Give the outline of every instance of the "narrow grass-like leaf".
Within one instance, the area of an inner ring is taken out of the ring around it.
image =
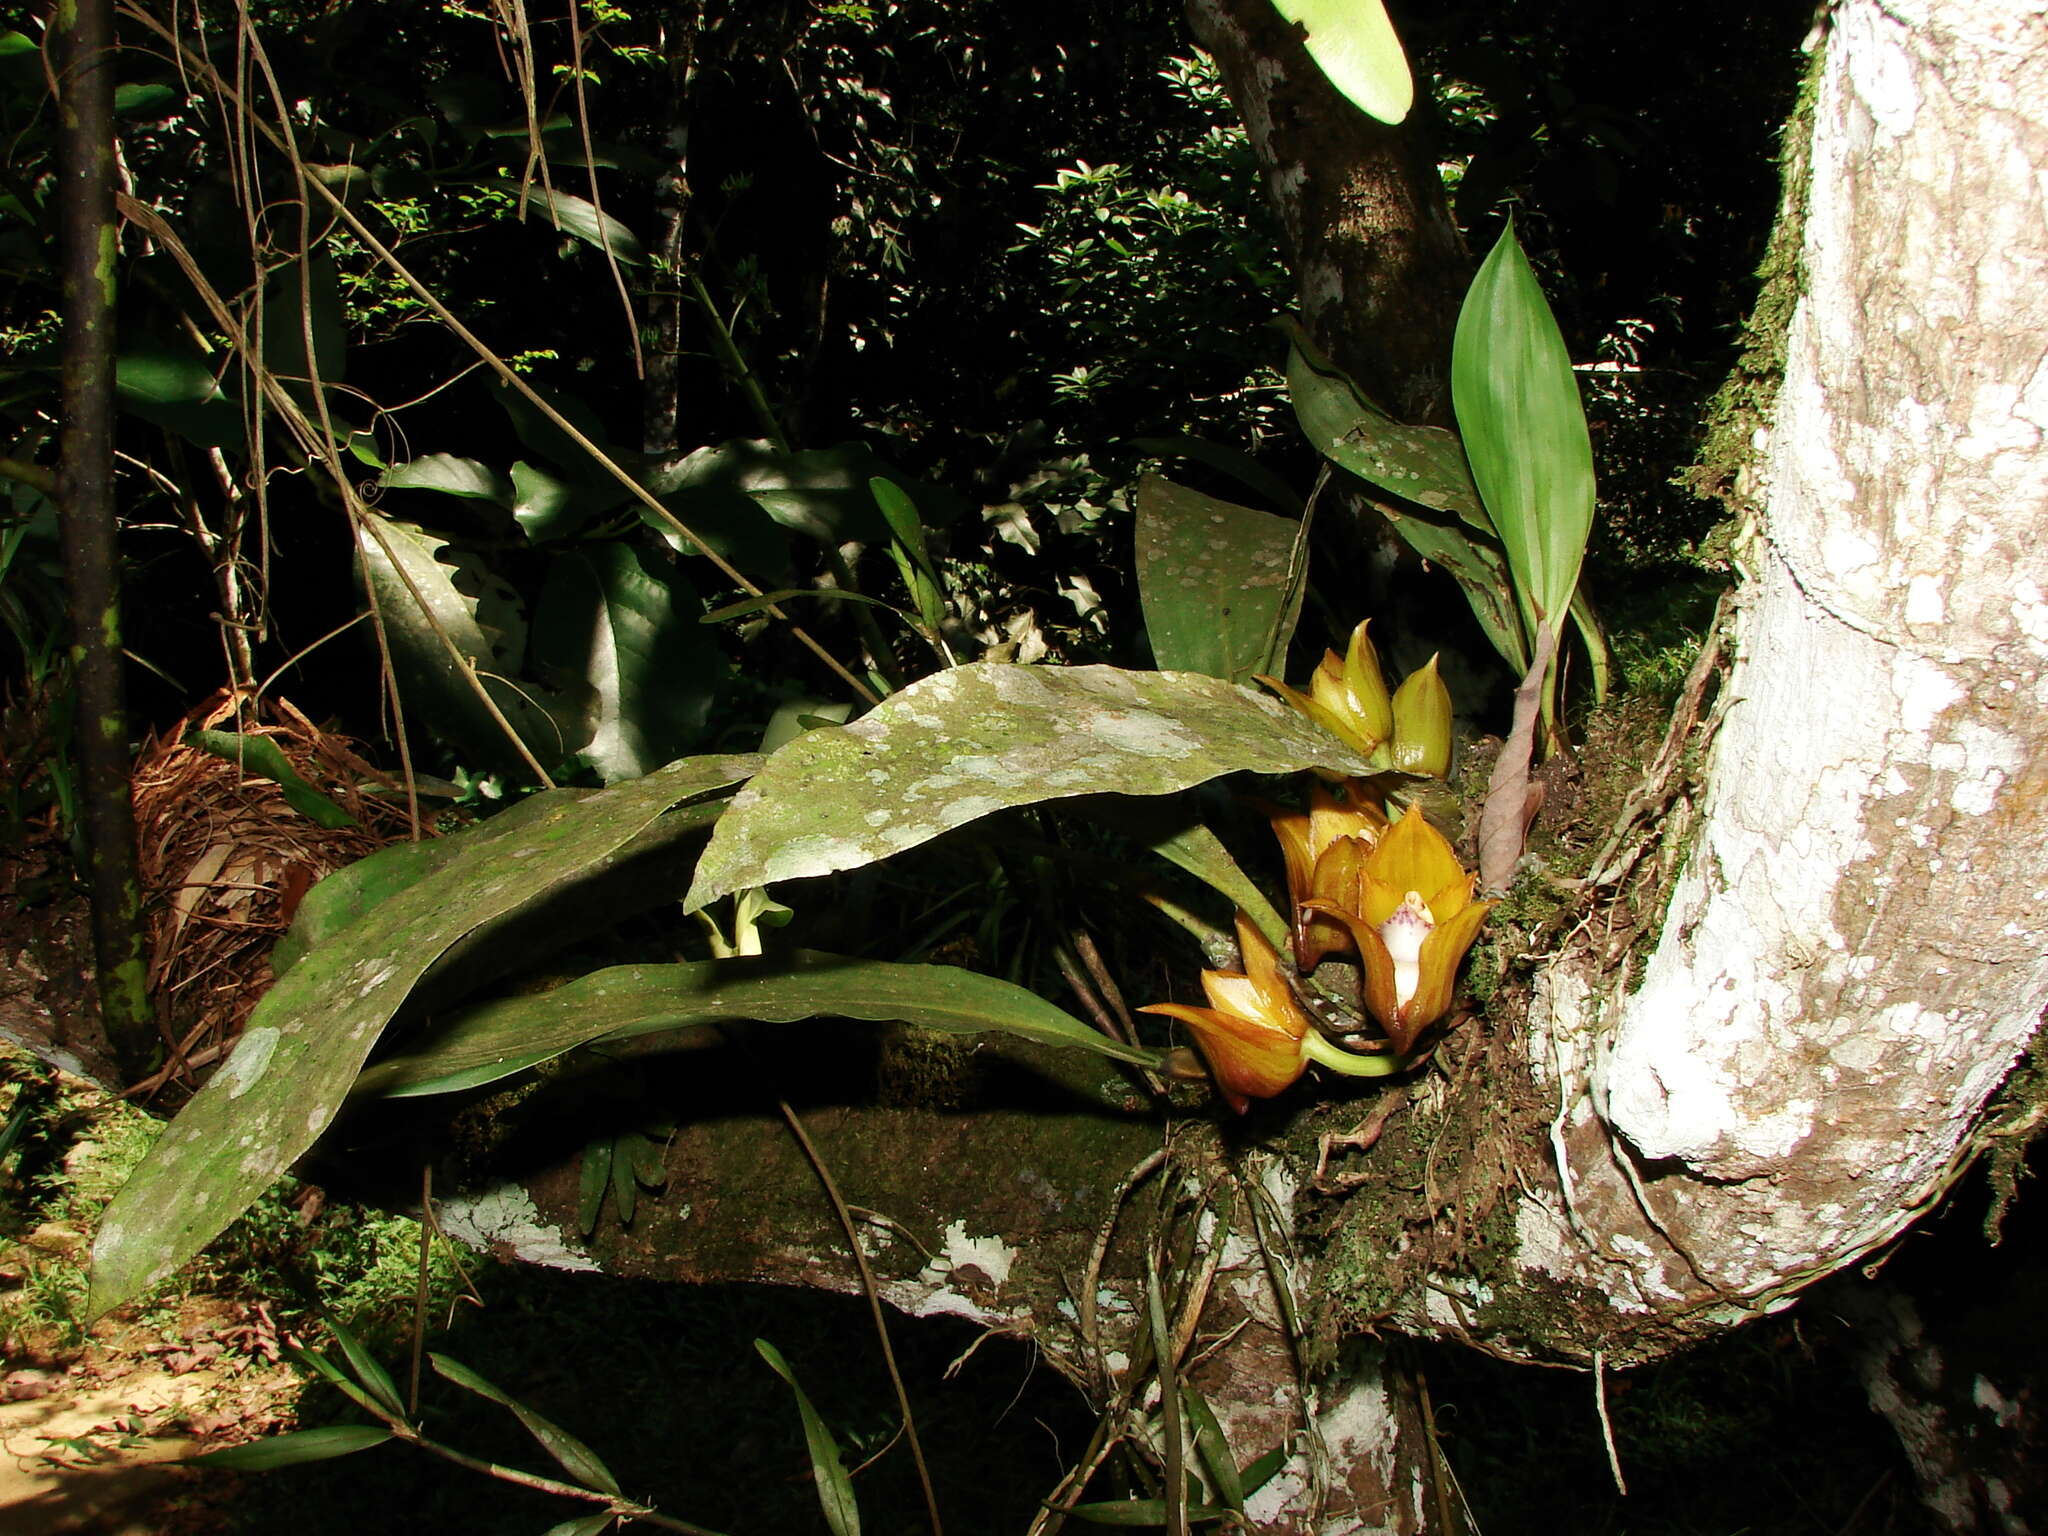
[[[1371,765],[1281,702],[1219,679],[1196,674],[1130,672],[1103,666],[1063,668],[977,663],[934,674],[893,695],[852,726],[812,730],[781,747],[722,817],[701,860],[685,907],[694,911],[737,889],[862,867],[1004,808],[1094,793],[1166,795],[1231,772],[1292,773],[1313,766],[1363,776]]]
[[[1021,986],[955,967],[898,963],[802,952],[793,957],[630,965],[598,970],[550,991],[494,1000],[462,1013],[406,1054],[377,1064],[363,1074],[358,1092],[392,1097],[419,1096],[486,1084],[592,1041],[623,1039],[737,1019],[785,1023],[821,1017],[901,1022],[949,1033],[1001,1032],[1043,1044],[1082,1049],[1147,1066],[1156,1065],[1156,1053],[1122,1045]]]
[[[1167,1505],[1162,1498],[1096,1502],[1077,1505],[1066,1512],[1073,1518],[1097,1525],[1139,1527],[1164,1527],[1167,1523]],[[1223,1506],[1191,1505],[1184,1512],[1189,1522],[1221,1519],[1228,1512]]]
[[[1333,86],[1362,111],[1384,123],[1399,124],[1413,103],[1413,80],[1405,53],[1381,0],[1273,0],[1282,17],[1305,26],[1307,50]]]
[[[1156,665],[1163,670],[1199,672],[1240,683],[1274,669],[1275,654],[1283,656],[1299,616],[1300,590],[1294,578],[1301,522],[1213,498],[1156,476],[1146,476],[1138,486],[1134,532],[1136,567],[1141,603]]]
[[[571,1518],[549,1528],[542,1536],[600,1536],[618,1521],[618,1516],[607,1510],[594,1514]]]
[[[260,1472],[348,1455],[385,1443],[393,1437],[393,1430],[382,1426],[341,1425],[283,1434],[189,1458],[185,1464],[245,1472]]]
[[[330,1318],[327,1325],[340,1347],[356,1380],[396,1417],[405,1418],[404,1404],[390,1375],[360,1341],[342,1323]]]
[[[1593,460],[1580,392],[1561,333],[1510,222],[1469,288],[1456,326],[1451,375],[1453,402],[1473,477],[1505,550],[1521,606],[1525,633],[1533,637],[1540,617],[1560,625],[1574,593],[1594,508]]]
[[[891,602],[856,592],[831,588],[807,588],[803,589],[782,589],[722,605],[703,614],[699,622],[711,624],[741,617],[792,601],[808,599],[850,601],[887,609],[909,623],[913,617]]]
[[[1238,1469],[1221,1425],[1203,1395],[1189,1382],[1182,1383],[1182,1399],[1198,1451],[1216,1494],[1228,1509],[1242,1513],[1245,1495]]]
[[[317,825],[332,831],[357,826],[355,818],[300,775],[271,736],[195,728],[183,738],[184,743],[236,764],[245,774],[276,781],[287,803]]]
[[[756,1339],[755,1348],[765,1361],[790,1386],[798,1407],[822,1511],[833,1536],[859,1536],[860,1526],[858,1509],[851,1481],[842,1461],[833,1435],[804,1392],[790,1367],[773,1345],[764,1339]]]
[[[602,1217],[605,1198],[611,1187],[615,1150],[612,1137],[601,1136],[585,1144],[580,1162],[578,1211],[579,1229],[586,1239],[593,1233]]]
[[[621,1494],[620,1486],[604,1462],[581,1441],[462,1364],[438,1353],[428,1354],[434,1371],[450,1382],[509,1409],[578,1485],[616,1496]]]
[[[670,807],[744,778],[752,759],[712,757],[682,760],[646,777],[550,807],[514,833],[454,854],[439,877],[401,891],[367,913],[333,942],[310,952],[262,999],[232,1054],[168,1128],[104,1213],[96,1240],[87,1316],[96,1318],[179,1268],[248,1207],[327,1127],[383,1030],[426,970],[462,937],[576,879],[641,834]]]

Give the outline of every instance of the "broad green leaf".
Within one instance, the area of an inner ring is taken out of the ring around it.
[[[184,101],[183,93],[170,85],[159,82],[122,84],[115,88],[113,110],[119,116],[160,118],[167,115]]]
[[[571,882],[639,835],[672,805],[711,793],[743,777],[750,760],[710,757],[683,760],[646,777],[550,807],[512,835],[466,848],[449,861],[441,877],[399,892],[366,914],[334,942],[309,952],[258,1004],[231,1056],[169,1126],[105,1212],[95,1242],[89,1313],[93,1318],[139,1294],[193,1257],[280,1176],[327,1127],[385,1027],[427,968],[463,936]]]
[[[906,964],[804,952],[790,957],[617,966],[590,973],[551,991],[493,1000],[460,1014],[406,1053],[369,1067],[362,1075],[356,1092],[387,1097],[409,1097],[457,1091],[496,1081],[582,1045],[743,1019],[785,1024],[820,1017],[901,1022],[948,1033],[1000,1032],[1046,1045],[1084,1049],[1147,1066],[1156,1063],[1155,1053],[1119,1044],[1021,986],[955,967]]]
[[[404,489],[433,491],[461,498],[482,500],[510,509],[517,498],[513,481],[504,473],[477,460],[438,452],[394,466],[379,476],[382,486],[386,491]]]
[[[428,1358],[435,1372],[456,1385],[509,1409],[571,1478],[581,1486],[617,1496],[621,1494],[620,1485],[601,1459],[578,1439],[460,1363],[441,1354],[430,1352]]]
[[[1368,483],[1425,507],[1453,514],[1481,533],[1493,532],[1457,435],[1442,428],[1402,425],[1371,402],[1347,375],[1317,349],[1297,323],[1285,323],[1293,343],[1286,369],[1290,395],[1302,433],[1320,453]]]
[[[1240,683],[1280,669],[1298,617],[1301,594],[1297,561],[1305,557],[1299,521],[1212,498],[1154,475],[1138,484],[1135,523],[1136,569],[1143,611],[1156,665],[1163,670],[1198,672]]]
[[[1561,334],[1510,222],[1468,290],[1456,327],[1451,374],[1453,402],[1472,473],[1507,556],[1528,636],[1535,633],[1539,614],[1560,625],[1574,592],[1595,505],[1593,461],[1580,393]]]
[[[276,781],[287,803],[318,826],[332,830],[357,826],[355,818],[302,777],[270,736],[225,731],[196,729],[185,734],[184,743],[235,764],[247,775]]]
[[[647,488],[694,528],[694,508],[701,503],[729,505],[735,495],[749,498],[783,527],[821,542],[861,541],[880,545],[891,533],[869,486],[874,477],[897,478],[869,448],[857,442],[819,449],[784,452],[761,440],[743,441],[705,447],[647,477]],[[958,501],[933,487],[903,485],[925,525],[942,525],[957,515]]]
[[[342,1425],[283,1434],[189,1458],[186,1464],[244,1472],[258,1472],[349,1455],[384,1443],[393,1437],[393,1430],[382,1426]]]
[[[608,248],[612,256],[623,265],[645,265],[646,254],[637,236],[624,224],[608,212],[603,212],[589,200],[563,191],[534,187],[530,207],[550,214],[556,227],[596,247]]]
[[[144,343],[118,356],[115,365],[117,399],[121,408],[203,447],[229,447],[241,443],[246,429],[239,406],[219,389],[212,371],[197,352],[178,345]]]
[[[625,503],[629,494],[615,482],[601,486],[563,479],[522,459],[513,464],[510,474],[513,496],[509,506],[529,541],[536,543],[565,538],[581,530],[590,519]]]
[[[403,699],[440,735],[477,762],[526,783],[532,774],[465,677],[465,664],[476,671],[497,708],[543,763],[559,761],[565,748],[558,731],[539,707],[506,680],[512,665],[487,634],[480,617],[480,602],[459,589],[455,565],[442,560],[449,542],[414,525],[370,513],[357,535],[363,562],[392,651]]]
[[[1405,53],[1381,0],[1273,0],[1281,16],[1306,28],[1306,49],[1333,86],[1362,111],[1384,123],[1399,124],[1413,103],[1413,80]]]
[[[715,695],[727,672],[724,653],[699,621],[703,603],[673,562],[655,562],[626,544],[611,542],[566,551],[553,562],[534,622],[532,659],[558,684],[564,699],[556,712],[568,744],[608,782],[637,776],[682,755],[701,738]]]
[[[833,1536],[859,1536],[860,1522],[853,1486],[832,1434],[800,1386],[791,1368],[771,1343],[757,1338],[754,1347],[767,1363],[790,1387],[797,1403],[822,1512]]]
[[[740,888],[858,868],[1002,809],[1084,794],[1163,795],[1233,772],[1292,773],[1314,766],[1359,776],[1373,771],[1364,760],[1279,701],[1215,678],[1189,673],[1142,673],[1101,666],[1065,668],[976,663],[932,675],[893,695],[853,725],[810,731],[779,749],[723,816],[701,860],[685,909],[694,911]]]

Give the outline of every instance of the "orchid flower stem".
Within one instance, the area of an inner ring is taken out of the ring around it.
[[[1329,1041],[1312,1028],[1303,1038],[1303,1050],[1308,1059],[1342,1075],[1357,1077],[1382,1077],[1392,1075],[1402,1070],[1405,1064],[1400,1057],[1391,1053],[1364,1054],[1347,1051]]]

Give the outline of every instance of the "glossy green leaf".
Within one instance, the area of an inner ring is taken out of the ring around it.
[[[240,407],[219,389],[212,369],[197,352],[179,345],[142,343],[121,354],[115,362],[115,393],[122,409],[203,447],[229,447],[242,443],[245,427]]]
[[[1192,1384],[1183,1382],[1181,1387],[1183,1407],[1192,1430],[1195,1444],[1212,1486],[1224,1506],[1242,1514],[1245,1495],[1238,1469],[1222,1426],[1204,1397]]]
[[[642,833],[672,805],[712,793],[744,776],[751,759],[687,759],[645,777],[550,807],[512,834],[465,849],[450,860],[440,877],[399,892],[367,913],[333,942],[310,951],[258,1004],[231,1056],[168,1127],[104,1214],[96,1237],[88,1315],[95,1317],[139,1294],[193,1257],[280,1176],[328,1126],[382,1031],[428,968],[462,937],[576,879]]]
[[[245,775],[276,781],[285,800],[295,810],[323,828],[334,830],[356,826],[355,818],[308,782],[293,766],[272,737],[227,731],[194,729],[183,738],[184,744],[204,751],[237,765]]]
[[[1287,371],[1290,396],[1302,433],[1321,454],[1366,482],[1427,508],[1452,514],[1481,533],[1493,532],[1457,435],[1445,429],[1399,424],[1366,397],[1352,379],[1318,350],[1297,323],[1286,323],[1292,342]]]
[[[117,116],[143,118],[162,118],[184,103],[183,93],[170,85],[158,82],[120,84],[115,89],[113,109]]]
[[[1333,86],[1362,111],[1384,123],[1399,124],[1413,105],[1413,80],[1405,53],[1381,0],[1273,0],[1280,15],[1305,27],[1307,50]]]
[[[1299,615],[1306,550],[1299,521],[1212,498],[1154,475],[1139,483],[1136,500],[1135,556],[1141,603],[1155,662],[1163,670],[1198,672],[1240,683],[1280,670]]]
[[[804,1392],[790,1367],[773,1345],[763,1339],[756,1339],[755,1348],[766,1362],[790,1387],[797,1403],[822,1512],[833,1536],[860,1536],[859,1514],[851,1479],[843,1463],[833,1435]]]
[[[549,215],[557,228],[595,247],[608,248],[612,257],[624,265],[644,265],[647,258],[643,246],[631,229],[611,214],[601,210],[588,199],[557,189],[552,191],[536,186],[531,190],[530,216]]]
[[[583,1442],[460,1363],[441,1354],[430,1352],[428,1358],[436,1373],[456,1385],[509,1409],[574,1482],[580,1486],[616,1496],[621,1494],[620,1486],[604,1462]]]
[[[393,1438],[393,1431],[385,1426],[343,1425],[283,1434],[189,1458],[186,1464],[243,1472],[259,1472],[340,1457],[380,1445]]]
[[[598,485],[564,479],[523,459],[514,463],[510,472],[512,498],[509,504],[515,518],[530,541],[536,543],[565,538],[577,533],[595,516],[625,504],[629,494],[615,482]]]
[[[364,1071],[357,1092],[389,1097],[425,1096],[488,1084],[595,1040],[613,1041],[741,1019],[785,1024],[819,1017],[893,1021],[948,1033],[999,1032],[1051,1046],[1083,1049],[1143,1065],[1155,1065],[1156,1053],[1122,1045],[1021,986],[955,967],[896,963],[803,952],[792,956],[608,967],[552,990],[493,1000],[458,1015],[403,1054]]]
[[[542,762],[560,761],[565,749],[559,731],[530,696],[534,690],[515,688],[508,679],[515,666],[486,632],[481,598],[463,592],[447,541],[416,526],[371,513],[357,533],[365,573],[374,591],[398,675],[401,698],[442,737],[456,745],[474,762],[527,783],[530,771],[467,680],[464,667],[474,668],[499,711]]]
[[[719,821],[685,906],[692,911],[741,888],[862,867],[1002,809],[1084,794],[1167,795],[1230,772],[1291,773],[1314,766],[1361,776],[1372,771],[1364,760],[1282,703],[1245,688],[1199,674],[1131,672],[1109,667],[1057,668],[978,663],[935,674],[890,697],[853,725],[809,731],[779,749]]]
[[[703,603],[673,562],[652,559],[625,543],[593,544],[563,553],[553,562],[534,621],[532,658],[563,696],[555,712],[567,745],[609,782],[637,776],[682,755],[700,739],[728,666],[714,636],[699,623]]]
[[[897,483],[880,475],[869,479],[869,488],[892,533],[891,553],[927,633],[936,635],[946,616],[943,581],[929,553],[921,517],[909,494]]]
[[[379,477],[384,490],[427,490],[461,498],[481,500],[509,508],[514,504],[516,494],[513,482],[506,474],[478,460],[437,452],[391,467]]]
[[[1515,582],[1526,634],[1533,636],[1540,615],[1559,625],[1572,600],[1595,505],[1593,461],[1580,393],[1560,331],[1510,222],[1470,285],[1455,332],[1451,377],[1453,401],[1473,477],[1499,536]]]

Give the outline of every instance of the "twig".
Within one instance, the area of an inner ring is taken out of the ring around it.
[[[1618,1493],[1625,1497],[1628,1491],[1620,1462],[1615,1438],[1608,1410],[1604,1371],[1604,1351],[1594,1350],[1592,1356],[1592,1370],[1595,1388],[1595,1404],[1611,1473]]]
[[[920,1480],[932,1536],[942,1536],[942,1526],[932,1481],[921,1447],[908,1397],[893,1351],[875,1279],[859,1240],[853,1216],[843,1199],[828,1168],[790,1104],[778,1095],[777,1107],[815,1171],[846,1236],[869,1305],[887,1369],[902,1416],[903,1427]]]

